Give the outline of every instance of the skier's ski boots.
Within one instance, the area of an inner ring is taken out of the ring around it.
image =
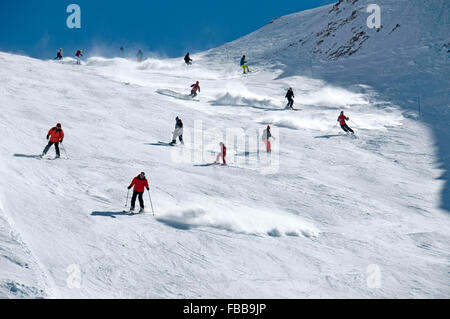
[[[139,211],[139,213],[144,213],[145,212],[144,208],[141,208]]]

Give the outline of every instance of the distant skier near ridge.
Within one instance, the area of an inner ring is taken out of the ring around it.
[[[61,47],[57,52],[57,57],[53,60],[62,60],[63,58],[63,50]]]
[[[172,145],[172,146],[176,144],[176,139],[179,138],[180,142],[180,143],[184,145],[183,136],[183,123],[179,117],[176,117],[176,122],[175,129],[173,133],[172,143],[171,141],[170,145]]]
[[[121,54],[122,59],[124,56],[124,48],[122,45],[120,48]]]
[[[294,99],[293,101],[294,96],[295,98],[294,93],[292,88],[289,88],[285,97],[288,99],[288,103],[286,107],[288,107],[292,109],[293,109]]]
[[[266,129],[263,132],[262,139],[265,143],[266,145],[266,150],[269,154],[271,151],[271,145],[270,138],[276,139],[272,135],[270,129],[271,129],[269,124]]]
[[[131,189],[134,185],[134,188],[131,202],[131,206],[130,211],[134,211],[135,207],[135,203],[138,196],[139,199],[140,207],[140,213],[144,211],[145,206],[144,205],[143,194],[146,188],[148,192],[150,190],[148,181],[145,176],[145,172],[141,172],[139,175],[134,178],[128,188],[129,189]]]
[[[187,65],[191,65],[193,60],[190,58],[190,53],[188,52],[184,58],[184,60]]]
[[[77,62],[78,65],[82,64],[81,63],[81,57],[83,56],[82,51],[81,49],[77,51],[75,55]]]
[[[240,65],[243,69],[243,73],[245,74],[246,72],[250,72],[249,67],[245,64],[247,63],[246,58],[246,57],[244,54],[240,61]]]
[[[225,160],[226,154],[226,147],[223,142],[220,142],[221,151],[220,152],[217,156],[215,161],[214,164],[220,164],[219,159],[220,161],[220,157],[222,157],[223,165],[226,165],[226,158]]]
[[[347,133],[350,132],[353,134],[354,134],[354,131],[346,124],[346,120],[350,120],[348,119],[350,118],[344,115],[344,111],[341,111],[340,115],[337,120],[340,124],[342,129]]]
[[[197,95],[197,89],[199,93],[201,90],[200,91],[199,81],[196,81],[196,83],[190,86],[192,87],[190,96],[192,97],[196,97]]]
[[[141,49],[139,49],[137,55],[137,62],[142,62],[143,60],[143,53]]]
[[[59,142],[60,143],[62,143],[64,138],[64,132],[60,123],[59,122],[56,126],[50,129],[46,137],[49,142],[43,151],[41,157],[47,154],[48,151],[53,144],[55,145],[56,157],[56,158],[60,158]]]

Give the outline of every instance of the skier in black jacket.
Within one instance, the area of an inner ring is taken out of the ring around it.
[[[63,50],[61,47],[57,52],[57,57],[53,60],[62,60],[63,58]]]
[[[295,98],[294,93],[292,88],[289,88],[285,97],[288,99],[288,103],[286,107],[288,107],[292,109],[293,109],[294,99],[293,101],[294,96]]]
[[[189,51],[184,58],[184,60],[187,65],[191,65],[193,60],[190,58],[190,56]]]

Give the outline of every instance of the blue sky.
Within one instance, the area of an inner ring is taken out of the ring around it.
[[[336,0],[266,0],[238,1],[202,0],[190,1],[168,0],[164,1],[140,0],[117,1],[111,0],[0,0],[0,51],[19,53],[45,59],[56,55],[56,50],[60,47],[64,48],[65,55],[73,55],[75,50],[79,48],[84,49],[86,54],[101,54],[105,56],[119,55],[119,46],[124,46],[127,54],[135,54],[138,48],[142,48],[147,55],[151,51],[162,56],[175,57],[184,55],[186,51],[194,52],[212,48],[245,35],[263,26],[276,17],[336,2]],[[66,20],[69,15],[66,11],[67,6],[73,3],[81,7],[81,29],[67,29]]]

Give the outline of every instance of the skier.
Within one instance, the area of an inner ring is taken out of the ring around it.
[[[63,50],[61,47],[57,52],[57,57],[53,60],[62,60],[63,58]]]
[[[142,62],[143,60],[143,53],[141,49],[139,49],[137,55],[137,60],[138,62]]]
[[[240,61],[240,65],[243,69],[243,73],[245,74],[246,72],[250,72],[249,67],[245,64],[247,63],[245,55],[244,54]]]
[[[294,96],[295,98],[294,93],[292,88],[289,88],[285,97],[288,99],[288,103],[286,107],[286,108],[290,107],[289,108],[293,109],[294,99],[293,101]]]
[[[215,164],[219,164],[219,160],[221,156],[222,157],[223,163],[222,165],[226,165],[226,159],[225,161],[226,153],[226,147],[223,142],[220,142],[221,152],[217,155],[216,160],[214,163]]]
[[[135,208],[135,206],[136,198],[139,197],[140,209],[139,213],[142,213],[144,210],[144,205],[143,194],[146,188],[148,192],[149,190],[149,184],[144,172],[141,172],[140,174],[133,179],[128,189],[131,189],[134,185],[134,188],[131,202],[131,206],[130,211],[133,212]]]
[[[173,133],[173,138],[171,143],[169,144],[172,146],[176,144],[176,139],[179,138],[180,142],[180,143],[184,145],[183,136],[182,138],[183,132],[183,123],[179,117],[176,117],[176,121],[175,130]]]
[[[341,127],[346,133],[351,132],[353,135],[354,133],[354,131],[346,124],[346,120],[350,120],[348,119],[350,118],[344,115],[344,111],[341,111],[340,115],[337,120],[339,122],[340,122]]]
[[[122,59],[124,56],[124,48],[122,45],[120,48],[121,54]]]
[[[266,150],[269,154],[271,151],[271,145],[270,138],[276,139],[272,135],[270,129],[271,129],[269,124],[266,129],[263,132],[262,139],[265,143],[266,145]]]
[[[42,157],[46,154],[52,145],[55,144],[56,156],[56,158],[60,158],[59,142],[60,143],[62,143],[64,138],[64,132],[61,127],[61,126],[60,122],[56,125],[57,126],[50,129],[46,137],[49,142],[43,151],[42,155],[40,156]]]
[[[193,60],[190,58],[190,56],[189,51],[184,58],[184,60],[187,65],[191,65]]]
[[[195,97],[197,96],[197,89],[200,93],[200,90],[199,81],[196,81],[196,83],[190,86],[192,87],[190,96],[194,98]]]
[[[77,51],[75,55],[75,56],[77,60],[77,64],[80,65],[81,63],[81,56],[83,56],[82,51],[81,49]]]

